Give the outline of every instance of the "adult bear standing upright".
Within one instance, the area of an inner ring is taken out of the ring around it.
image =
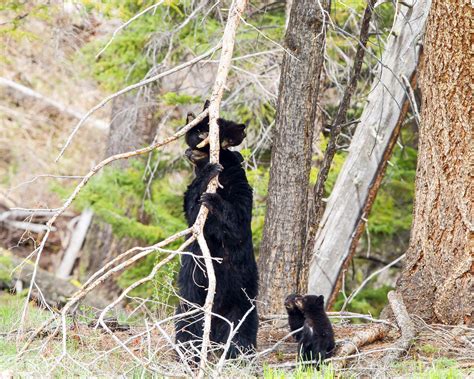
[[[240,321],[253,305],[258,293],[258,275],[256,262],[253,251],[251,228],[252,206],[253,194],[242,165],[243,159],[240,153],[221,148],[219,159],[220,164],[209,164],[209,146],[197,147],[198,143],[206,138],[209,128],[207,117],[188,134],[186,140],[191,145],[185,154],[195,167],[195,178],[185,193],[184,206],[185,215],[189,226],[194,225],[201,203],[210,210],[204,229],[204,235],[213,258],[221,258],[220,262],[213,261],[216,278],[216,292],[212,311],[231,322],[236,327]],[[178,279],[179,293],[182,298],[177,310],[177,315],[204,305],[207,293],[208,281],[203,260],[189,255],[183,255]],[[183,349],[196,357],[201,343],[203,330],[203,315],[200,311],[197,315],[179,317],[176,323],[176,343]],[[233,339],[227,357],[232,358],[255,349],[258,326],[258,318],[256,307],[246,318]],[[233,141],[241,141],[245,137],[244,126],[219,118],[221,146],[233,146]],[[211,341],[223,344],[227,341],[230,330],[229,323],[217,316],[213,316],[211,327]],[[220,185],[215,194],[205,193],[208,183],[217,175]],[[187,250],[198,256],[203,254],[195,241]],[[226,136],[234,136],[230,143]],[[235,138],[239,133],[242,138]]]

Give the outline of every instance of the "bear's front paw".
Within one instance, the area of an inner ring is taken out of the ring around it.
[[[209,181],[214,178],[218,176],[223,170],[223,166],[217,163],[207,163],[203,170],[205,172],[203,173]]]
[[[216,193],[205,193],[203,194],[202,194],[199,202],[203,205],[213,214],[219,214],[221,211],[222,198]]]

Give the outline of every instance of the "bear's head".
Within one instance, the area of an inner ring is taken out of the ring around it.
[[[217,120],[219,127],[219,132],[220,144],[221,150],[240,145],[246,136],[246,125],[220,118]],[[185,140],[188,146],[192,149],[196,149],[204,151],[209,151],[209,116],[206,116],[200,123],[186,133]],[[187,114],[187,123],[191,122],[196,116],[192,113]],[[205,101],[204,110],[209,107],[209,101]]]

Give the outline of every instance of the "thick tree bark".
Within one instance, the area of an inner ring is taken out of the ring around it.
[[[420,75],[420,86],[422,93],[422,120],[420,132],[414,213],[411,238],[405,267],[398,284],[408,311],[421,317],[427,321],[454,324],[460,323],[471,324],[474,305],[472,196],[473,192],[472,163],[472,121],[469,116],[472,103],[470,84],[472,80],[469,33],[472,28],[472,8],[467,0],[434,0],[430,13],[424,43],[424,60]]]
[[[375,79],[364,110],[361,116],[361,121],[352,140],[348,156],[345,161],[326,206],[316,236],[309,271],[308,292],[325,295],[327,306],[331,304],[339,288],[341,274],[354,253],[361,234],[364,230],[365,222],[382,180],[386,165],[398,136],[403,121],[409,105],[406,84],[413,76],[418,63],[420,46],[419,41],[423,31],[430,4],[430,0],[420,0],[411,8],[402,6],[394,28],[395,33],[389,40],[380,65],[380,72]]]
[[[263,313],[278,313],[283,311],[283,300],[288,293],[297,290],[297,278],[301,263],[303,245],[305,240],[308,190],[311,159],[311,146],[316,113],[321,69],[323,61],[325,34],[325,15],[319,3],[311,0],[301,0],[293,2],[285,40],[287,51],[283,59],[277,108],[276,129],[273,138],[269,190],[267,202],[267,211],[259,260],[260,278],[260,300],[265,303],[261,306]],[[329,1],[321,1],[326,13],[329,8]]]

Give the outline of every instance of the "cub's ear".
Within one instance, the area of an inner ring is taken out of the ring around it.
[[[210,105],[210,101],[208,100],[206,100],[204,104],[204,106],[203,110],[206,110],[209,106]]]
[[[191,112],[187,114],[186,123],[188,124],[196,118],[195,114]]]
[[[247,126],[246,124],[237,124],[237,128],[244,130]]]
[[[324,304],[324,295],[322,295],[318,296],[318,299],[317,299],[320,304]]]

